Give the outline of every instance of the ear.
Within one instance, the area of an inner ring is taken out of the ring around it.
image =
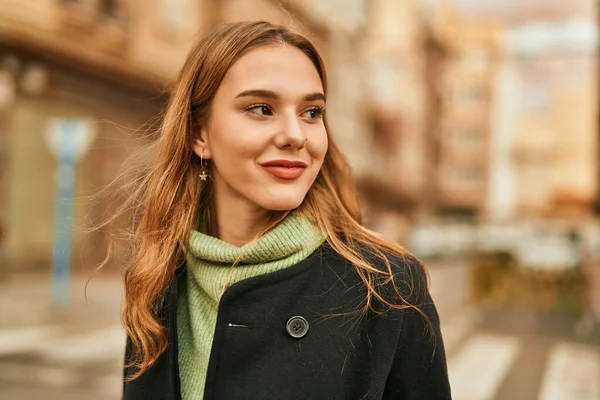
[[[192,148],[193,152],[199,157],[201,157],[205,160],[212,158],[212,156],[208,139],[208,133],[203,127],[196,136],[193,141]]]

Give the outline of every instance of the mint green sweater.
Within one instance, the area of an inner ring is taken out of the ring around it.
[[[283,269],[298,263],[315,251],[326,240],[318,228],[304,218],[296,214],[291,214],[275,228],[256,241],[241,247],[237,247],[210,236],[195,231],[191,233],[186,273],[181,277],[177,313],[177,321],[180,383],[182,399],[186,400],[199,399],[203,397],[205,381],[217,318],[218,306],[225,284],[229,286],[246,279]],[[232,264],[241,254],[240,263],[231,269]]]

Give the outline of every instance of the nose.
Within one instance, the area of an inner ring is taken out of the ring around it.
[[[297,115],[289,113],[292,115],[284,117],[282,123],[282,127],[280,133],[276,136],[275,141],[276,146],[281,149],[287,148],[294,149],[302,149],[307,141],[307,138],[302,126],[302,122]]]

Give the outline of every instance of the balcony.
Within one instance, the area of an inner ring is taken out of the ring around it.
[[[130,42],[128,13],[124,2],[117,0],[62,0],[58,10],[58,32],[61,37],[70,40],[77,40],[81,45],[90,46],[103,53],[115,56],[123,55],[127,50]]]

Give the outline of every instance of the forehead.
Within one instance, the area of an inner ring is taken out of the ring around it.
[[[262,89],[275,91],[282,95],[303,95],[307,93],[323,92],[322,83],[316,68],[307,55],[293,46],[283,44],[281,45],[271,45],[258,47],[251,50],[239,59],[227,72],[221,84],[220,91],[232,92],[233,97],[243,90],[254,89]]]

